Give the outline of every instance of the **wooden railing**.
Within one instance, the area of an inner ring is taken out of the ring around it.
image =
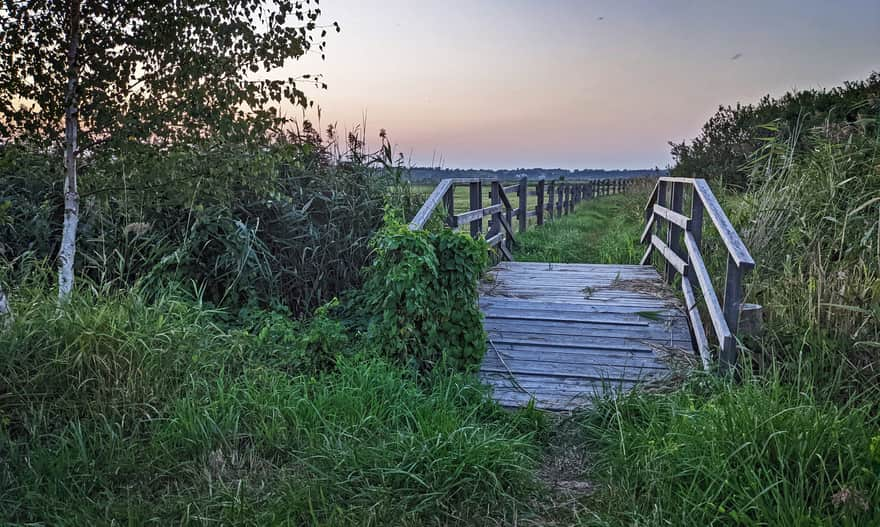
[[[569,213],[582,201],[602,196],[624,192],[633,180],[624,178],[577,181],[536,179],[532,188],[527,177],[523,177],[506,186],[498,179],[458,178],[443,179],[432,192],[409,225],[411,230],[421,230],[441,204],[446,212],[445,224],[454,229],[460,229],[468,225],[470,234],[474,239],[482,234],[485,217],[490,217],[486,239],[490,246],[496,249],[502,259],[513,260],[512,247],[515,242],[515,231],[525,232],[529,225],[529,218],[536,218],[535,224],[540,225]],[[469,190],[468,210],[456,212],[455,187],[467,186]],[[483,194],[487,186],[490,205],[484,207]],[[529,208],[527,199],[531,196],[538,198],[534,208]],[[511,199],[515,195],[516,208]]]
[[[705,180],[683,178],[661,177],[654,188],[645,210],[646,224],[641,239],[648,247],[641,264],[649,264],[654,253],[662,255],[665,266],[665,279],[671,284],[677,274],[681,276],[681,285],[694,338],[705,368],[710,366],[709,343],[702,323],[694,287],[699,286],[720,351],[719,358],[721,371],[730,371],[735,367],[737,359],[737,344],[736,339],[743,302],[743,276],[756,265],[748,251]],[[709,217],[720,237],[727,252],[727,265],[723,301],[719,301],[701,251],[704,215]],[[686,200],[690,207],[689,217],[684,210]],[[665,226],[665,242],[661,237]],[[684,189],[689,189],[687,196]]]

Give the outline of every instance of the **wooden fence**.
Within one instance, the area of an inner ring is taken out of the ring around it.
[[[743,276],[756,265],[749,252],[704,179],[660,177],[645,207],[646,224],[641,239],[648,247],[641,264],[649,264],[654,253],[661,255],[667,282],[671,284],[678,273],[681,277],[681,286],[694,338],[705,366],[710,365],[709,344],[702,321],[694,288],[699,286],[720,351],[719,359],[721,371],[728,371],[735,367],[737,356],[737,343],[735,339],[738,329],[743,300]],[[719,235],[727,252],[727,265],[723,299],[719,301],[701,251],[703,232],[703,219],[707,214]],[[689,216],[685,214],[684,207],[687,202],[690,207]],[[661,238],[665,226],[665,241]]]
[[[622,178],[578,181],[537,179],[532,188],[526,176],[506,185],[497,179],[463,178],[449,178],[440,181],[409,225],[411,230],[421,230],[441,204],[446,213],[445,224],[455,230],[468,226],[470,235],[476,238],[482,234],[485,217],[490,217],[486,239],[490,246],[496,250],[502,259],[512,260],[512,247],[515,242],[515,234],[526,231],[529,226],[529,218],[535,218],[538,226],[568,214],[581,202],[593,198],[624,192],[634,180]],[[466,185],[469,189],[469,202],[467,211],[456,211],[455,198],[455,188]],[[537,202],[532,210],[528,206],[528,196],[536,196]],[[484,207],[483,196],[487,186],[490,204]]]

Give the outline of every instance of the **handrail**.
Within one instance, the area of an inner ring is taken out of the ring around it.
[[[527,177],[521,177],[513,184],[505,186],[496,178],[447,178],[440,181],[408,225],[410,230],[421,230],[442,203],[446,210],[445,224],[452,228],[460,228],[469,224],[471,236],[477,237],[482,234],[484,217],[491,216],[490,229],[486,236],[489,246],[498,250],[499,257],[512,260],[512,246],[515,242],[515,226],[518,221],[518,232],[524,232],[529,226],[528,218],[535,217],[538,226],[572,212],[578,203],[596,197],[625,192],[632,182],[640,178],[627,178],[573,181],[565,180],[546,180],[542,177],[530,183]],[[469,186],[469,210],[456,213],[454,195],[456,186]],[[490,186],[490,205],[486,206],[483,201],[483,186]],[[529,195],[537,197],[537,204],[530,210],[528,206]],[[530,184],[534,186],[534,193],[528,191]],[[515,208],[513,201],[514,195],[517,199]]]
[[[645,227],[640,241],[649,245],[640,263],[649,264],[654,253],[664,256],[666,281],[671,284],[676,274],[681,275],[681,284],[690,324],[704,367],[708,368],[711,362],[708,342],[697,305],[694,287],[698,286],[702,293],[713,331],[720,348],[720,365],[723,372],[735,368],[737,360],[736,336],[743,302],[742,280],[745,273],[755,267],[755,262],[705,180],[674,177],[660,177],[657,181],[645,208]],[[714,288],[700,248],[702,235],[704,213],[708,214],[725,247],[728,257],[723,302],[719,300]],[[683,210],[685,187],[690,188],[691,216],[687,216]],[[661,240],[661,227],[666,226],[666,241]]]

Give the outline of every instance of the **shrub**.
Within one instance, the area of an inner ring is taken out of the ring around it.
[[[367,337],[371,346],[402,364],[412,365],[420,371],[427,371],[444,362],[451,367],[468,369],[479,365],[485,350],[486,337],[482,327],[482,317],[477,304],[477,283],[488,264],[488,247],[484,240],[474,240],[467,235],[444,228],[437,231],[412,231],[389,214],[385,227],[374,239],[375,259],[367,272],[368,278],[359,297],[363,310],[370,314]]]

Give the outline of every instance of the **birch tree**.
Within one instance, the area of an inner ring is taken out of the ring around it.
[[[64,218],[58,258],[58,289],[61,300],[68,296],[74,284],[74,266],[79,215],[78,168],[95,150],[112,144],[117,149],[135,140],[159,145],[199,138],[237,139],[262,134],[284,122],[276,107],[285,100],[306,106],[307,100],[297,82],[317,82],[314,77],[283,74],[290,61],[311,52],[323,54],[327,30],[339,30],[337,23],[322,25],[318,0],[152,0],[0,0],[0,141],[26,142],[60,155],[64,164]]]

